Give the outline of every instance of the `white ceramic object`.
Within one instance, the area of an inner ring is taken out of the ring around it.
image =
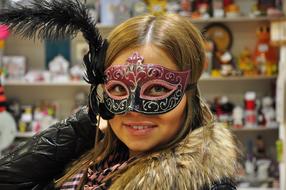
[[[16,131],[17,131],[16,127],[16,123],[14,119],[10,113],[6,111],[2,111],[4,112],[0,112],[0,154],[1,152],[1,151],[9,147],[13,142],[16,136]]]

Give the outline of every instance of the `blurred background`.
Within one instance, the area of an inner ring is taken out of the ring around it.
[[[241,143],[241,149],[244,153],[239,171],[238,181],[240,190],[251,190],[258,189],[273,190],[286,190],[286,175],[285,158],[286,136],[285,132],[286,116],[286,2],[280,0],[159,0],[86,0],[85,2],[102,35],[106,36],[118,24],[131,17],[147,13],[160,14],[167,12],[180,14],[187,17],[200,29],[204,36],[207,58],[203,75],[199,82],[201,92],[219,122],[224,123],[226,127],[230,128]],[[40,41],[36,39],[28,40],[7,32],[7,27],[0,24],[0,141],[0,157],[6,154],[18,145],[45,129],[54,123],[68,116],[82,106],[86,105],[89,86],[83,80],[83,71],[82,58],[89,48],[80,34],[72,39],[63,39],[59,41]],[[6,8],[16,3],[23,4],[29,4],[29,0],[0,0],[1,9]]]

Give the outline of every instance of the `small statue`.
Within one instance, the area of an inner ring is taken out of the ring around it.
[[[250,51],[248,47],[245,47],[241,53],[240,54],[238,60],[238,66],[241,73],[246,76],[251,76],[259,74],[256,68],[252,59],[252,56]]]
[[[266,124],[265,123],[266,127],[274,128],[272,127],[278,127],[278,124],[275,119],[276,117],[275,108],[274,110],[273,103],[273,98],[269,96],[267,96],[262,99],[262,108],[261,112],[262,112],[265,118]]]

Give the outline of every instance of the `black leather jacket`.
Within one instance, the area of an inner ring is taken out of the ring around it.
[[[0,160],[0,190],[10,190],[27,189],[40,190],[45,189],[50,181],[56,177],[61,175],[68,163],[77,158],[94,145],[95,133],[95,127],[91,126],[87,113],[87,108],[85,107],[78,112],[67,119],[53,125],[43,132],[35,136],[23,145],[21,145],[14,151]]]
[[[66,166],[72,161],[77,158],[85,152],[93,147],[95,136],[95,127],[91,126],[87,113],[87,108],[85,107],[78,112],[67,119],[60,122],[50,127],[45,131],[35,136],[12,152],[4,157],[0,161],[0,190],[50,190],[54,189],[52,181],[57,177],[61,176]],[[232,182],[228,180],[223,180],[219,183],[215,183],[211,190],[234,190],[236,189]]]

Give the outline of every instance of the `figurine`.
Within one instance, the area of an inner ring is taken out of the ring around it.
[[[278,124],[275,119],[276,117],[275,109],[274,109],[273,105],[273,101],[274,101],[272,97],[268,96],[267,96],[262,99],[262,108],[261,112],[262,112],[265,118],[266,124],[265,123],[266,127],[274,128],[272,127],[278,127]]]
[[[231,17],[229,18],[238,17],[240,13],[240,9],[238,5],[233,2],[235,1],[231,0],[224,0],[224,9],[226,17]]]
[[[156,15],[159,14],[165,13],[167,9],[167,0],[146,0],[144,1],[148,4],[147,5],[149,12],[151,12],[151,13]]]
[[[238,60],[238,67],[241,73],[245,76],[250,76],[257,75],[258,73],[257,69],[254,64],[251,53],[248,47],[245,47],[241,53],[240,54]]]
[[[214,103],[211,105],[211,109],[213,113],[214,112],[219,122],[225,123],[229,127],[232,120],[232,114],[234,106],[233,103],[230,102],[226,96],[221,96],[223,97],[217,97],[214,99]]]
[[[250,92],[246,92],[244,98],[245,107],[244,118],[245,127],[248,128],[255,128],[257,125],[257,121],[256,104],[256,93],[254,92],[248,91]]]
[[[232,54],[228,51],[223,52],[219,51],[218,51],[214,54],[216,55],[216,59],[220,66],[220,74],[223,76],[231,76],[235,74],[234,60]]]
[[[180,4],[181,8],[180,15],[187,16],[191,16],[191,4],[190,0],[181,0]]]
[[[221,18],[224,17],[224,10],[223,1],[221,0],[213,0],[212,4],[213,6],[213,17],[217,18]]]
[[[278,68],[277,69],[278,55],[277,48],[276,48],[270,44],[270,28],[267,26],[263,26],[258,29],[257,34],[257,42],[255,47],[254,56],[254,62],[259,71],[259,74],[264,75],[271,76],[277,74]]]
[[[82,64],[77,64],[73,66],[72,66],[70,70],[70,76],[71,80],[78,81],[82,80],[84,77],[84,69]]]
[[[233,128],[234,128],[238,129],[243,128],[243,120],[244,114],[243,110],[240,106],[236,106],[233,110],[232,116],[233,120]]]
[[[141,0],[137,0],[133,2],[131,10],[131,16],[135,17],[134,16],[142,15],[146,13],[147,13],[147,7],[144,1],[143,3]]]
[[[49,70],[51,74],[52,80],[55,81],[60,82],[64,82],[69,81],[68,71],[69,67],[69,62],[61,55],[57,55],[49,64]]]

